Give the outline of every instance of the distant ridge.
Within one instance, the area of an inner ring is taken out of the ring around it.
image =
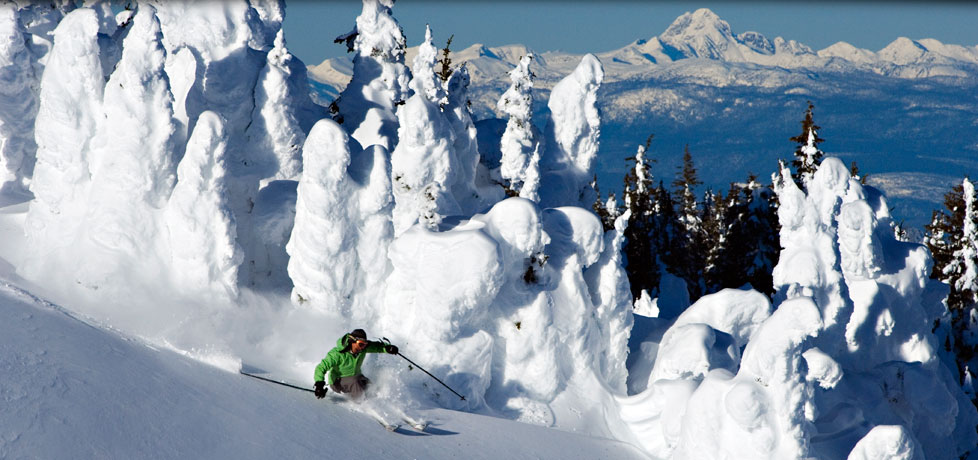
[[[800,42],[777,37],[772,40],[757,32],[751,31],[735,34],[730,25],[710,10],[702,8],[680,15],[660,36],[637,40],[617,50],[595,53],[606,67],[606,78],[621,79],[632,73],[646,71],[653,67],[688,59],[705,59],[734,63],[743,63],[790,68],[857,70],[901,78],[921,78],[935,76],[974,77],[978,71],[978,47],[946,44],[934,39],[914,40],[901,36],[877,52],[858,48],[845,42],[838,42],[818,52]],[[467,62],[475,84],[481,84],[500,79],[530,50],[524,45],[487,46],[482,43],[452,53],[455,64]],[[582,55],[558,52],[536,52],[535,71],[540,79],[556,78],[569,72]],[[310,74],[322,83],[343,86],[351,70],[348,57],[329,59],[320,64],[309,67]],[[416,46],[407,50],[407,63],[416,54]]]

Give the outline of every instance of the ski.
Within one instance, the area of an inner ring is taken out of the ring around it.
[[[380,419],[375,419],[378,423],[382,425],[387,431],[392,432],[396,432],[400,427],[400,425],[394,424],[390,424]]]
[[[425,432],[428,426],[428,423],[423,421],[414,421],[407,419],[403,420],[412,428],[417,431],[421,432]]]

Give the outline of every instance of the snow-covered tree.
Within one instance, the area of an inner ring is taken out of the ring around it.
[[[924,277],[931,260],[922,246],[895,241],[885,224],[889,218],[887,201],[878,191],[851,178],[841,160],[827,157],[813,176],[807,193],[799,189],[784,166],[775,186],[780,198],[781,243],[784,248],[773,276],[778,291],[774,308],[760,292],[729,289],[705,296],[683,312],[660,339],[647,389],[629,402],[659,415],[641,420],[630,405],[623,407],[623,416],[633,417],[633,431],[651,454],[659,458],[707,458],[721,452],[733,458],[805,458],[851,454],[850,458],[866,458],[872,452],[916,452],[932,458],[954,458],[974,447],[978,414],[945,366],[932,331],[935,316],[940,315],[939,286]],[[863,420],[873,420],[847,440],[825,437],[838,433],[837,416],[855,404],[861,407]],[[666,430],[663,437],[639,435],[654,430]],[[878,270],[853,270],[870,266],[879,260]],[[863,244],[870,233],[878,239],[872,244]],[[892,423],[900,427],[880,429]]]
[[[333,105],[334,117],[364,148],[376,144],[382,145],[390,152],[398,142],[398,120],[394,109],[408,98],[411,73],[404,64],[406,45],[405,39],[397,22],[390,13],[395,0],[363,0],[363,10],[357,18],[354,30],[338,38],[337,41],[345,41],[350,51],[356,52],[353,61],[353,78]]]
[[[233,0],[217,2],[172,2],[153,0],[159,12],[165,50],[173,56],[167,70],[178,83],[174,101],[183,101],[182,107],[176,107],[174,113],[187,118],[185,132],[191,133],[198,117],[204,110],[210,110],[223,117],[228,135],[227,163],[231,206],[237,226],[237,238],[245,254],[245,261],[239,273],[239,285],[254,284],[254,267],[256,259],[261,259],[259,238],[255,233],[252,214],[267,163],[254,160],[253,136],[246,135],[247,128],[253,124],[256,110],[256,89],[260,72],[267,66],[267,53],[274,49],[275,34],[267,33],[274,20],[270,14],[269,4],[259,5],[266,15],[267,23],[248,0]],[[306,75],[297,71],[294,59],[289,65],[290,91],[305,88],[306,82],[297,81]],[[300,126],[311,126],[311,122],[300,119]],[[188,49],[192,54],[181,56],[181,49]],[[291,109],[300,114],[301,106]],[[177,147],[178,154],[183,152],[183,147]],[[290,146],[279,147],[287,150]]]
[[[443,83],[436,73],[435,68],[438,61],[437,56],[438,49],[433,44],[430,24],[426,28],[424,41],[418,46],[417,53],[413,61],[412,68],[413,77],[408,85],[415,94],[422,94],[430,101],[442,108],[448,103],[447,95]]]
[[[961,183],[955,186],[944,197],[945,210],[936,210],[933,214],[932,222],[927,226],[924,241],[934,258],[934,264],[930,276],[948,285],[949,289],[946,300],[948,311],[946,317],[941,320],[945,322],[945,348],[952,353],[957,364],[960,383],[972,377],[969,370],[976,368],[975,359],[978,355],[978,287],[975,280],[978,267],[978,241],[976,215],[978,207],[973,184],[967,177]]]
[[[822,313],[824,330],[820,334],[823,351],[833,354],[845,346],[844,338],[845,322],[852,310],[852,303],[847,294],[847,287],[842,276],[839,250],[837,244],[838,224],[834,214],[848,188],[849,177],[848,170],[834,157],[829,163],[830,168],[820,167],[809,186],[808,194],[800,189],[791,178],[790,171],[783,165],[776,187],[780,205],[778,212],[781,229],[781,245],[783,249],[778,263],[773,272],[774,286],[777,291],[775,301],[803,296],[812,297]]]
[[[931,277],[943,281],[952,288],[948,298],[948,307],[953,311],[967,309],[976,303],[973,297],[976,290],[975,281],[975,223],[976,207],[973,182],[966,178],[944,196],[945,210],[934,211],[931,223],[927,227],[927,233],[924,240],[935,261]]]
[[[645,144],[639,146],[634,157],[634,166],[628,170],[624,180],[624,206],[630,217],[624,232],[623,250],[625,254],[625,267],[628,274],[633,299],[639,298],[644,289],[654,297],[658,294],[658,288],[661,275],[659,267],[661,251],[665,249],[659,246],[660,241],[660,214],[656,208],[656,191],[653,187],[653,178],[645,156],[652,139],[651,135]]]
[[[628,351],[627,342],[634,321],[632,313],[632,298],[628,282],[628,276],[622,264],[622,245],[624,240],[626,226],[630,218],[630,211],[626,210],[622,215],[615,219],[614,228],[605,232],[604,250],[598,262],[586,269],[585,276],[592,302],[595,307],[596,322],[601,334],[597,367],[608,385],[621,394],[626,393],[626,381],[629,373],[625,365]]]
[[[508,73],[512,84],[497,102],[497,108],[508,116],[506,128],[502,136],[500,146],[501,157],[500,164],[500,173],[503,179],[507,180],[509,188],[515,192],[521,191],[528,175],[540,176],[538,170],[529,171],[531,156],[539,147],[532,123],[532,103],[533,73],[528,69],[534,55],[530,53],[522,57],[518,65]]]
[[[454,195],[454,190],[466,171],[472,175],[471,162],[466,169],[460,162],[455,150],[456,140],[456,128],[443,111],[440,102],[444,97],[444,91],[432,90],[433,94],[429,95],[426,89],[430,84],[442,88],[434,70],[435,49],[431,44],[430,28],[426,40],[429,57],[422,59],[421,53],[416,60],[411,85],[417,91],[397,111],[399,142],[391,154],[392,175],[395,204],[393,215],[395,234],[399,235],[419,221],[428,228],[435,228],[444,216],[460,214],[461,208]],[[473,178],[465,177],[469,188]],[[470,133],[466,130],[461,133],[469,137]]]
[[[286,250],[289,254],[288,273],[294,284],[292,295],[293,302],[320,310],[349,315],[353,293],[356,288],[357,257],[356,248],[356,228],[349,223],[356,221],[356,185],[346,172],[351,163],[350,138],[341,127],[331,120],[325,119],[315,125],[307,138],[303,148],[304,170],[298,185],[295,222]]]
[[[32,176],[37,146],[34,139],[34,123],[38,108],[38,102],[35,90],[37,84],[30,53],[26,45],[27,36],[20,25],[18,11],[13,4],[0,5],[0,190],[20,192],[26,191],[28,187],[28,179]]]
[[[153,7],[146,4],[139,7],[125,40],[121,59],[106,85],[103,108],[91,146],[90,158],[91,186],[88,197],[84,246],[92,242],[94,254],[112,254],[117,257],[140,256],[156,260],[159,228],[155,210],[162,208],[169,198],[176,178],[176,163],[173,138],[176,128],[173,117],[172,96],[164,68],[165,54],[159,20]],[[105,270],[91,269],[81,275],[96,286],[114,269],[110,260],[102,266]]]
[[[189,140],[186,152],[177,169],[177,182],[165,208],[165,219],[172,257],[171,271],[181,292],[208,293],[229,299],[238,296],[238,270],[244,256],[236,241],[236,226],[230,209],[227,185],[226,153],[228,137],[219,115],[209,111],[201,114]]]
[[[399,135],[400,141],[391,156],[393,188],[395,198],[394,219],[395,233],[400,234],[412,225],[419,222],[430,228],[437,226],[444,216],[458,214],[460,210],[458,203],[450,192],[450,188],[455,179],[452,148],[454,141],[450,126],[436,106],[419,93],[410,98],[398,112],[400,122]]]
[[[455,140],[453,148],[457,164],[458,178],[451,190],[461,207],[463,214],[472,214],[482,211],[504,198],[504,190],[490,180],[490,172],[481,161],[481,156],[478,145],[478,134],[469,109],[468,88],[471,79],[465,63],[453,70],[445,83],[448,103],[442,110],[451,125]]]
[[[594,55],[586,54],[571,74],[564,78],[553,87],[548,104],[550,115],[544,131],[545,145],[541,158],[541,204],[546,207],[568,205],[590,206],[594,200],[593,189],[589,186],[599,145],[600,127],[600,114],[596,105],[597,92],[603,79],[604,73],[601,63]]]
[[[807,186],[822,160],[824,153],[818,149],[818,144],[825,140],[818,137],[818,132],[821,128],[813,123],[813,113],[814,105],[809,101],[805,114],[805,118],[802,122],[802,133],[789,139],[791,142],[795,142],[799,144],[794,154],[795,158],[791,161],[795,169],[794,179],[803,189],[807,189]]]
[[[102,111],[102,99],[105,83],[99,58],[98,33],[98,19],[93,10],[80,9],[67,14],[54,31],[55,43],[47,57],[46,70],[41,80],[40,99],[35,128],[35,138],[37,142],[37,158],[30,188],[36,198],[30,204],[25,223],[27,234],[34,256],[21,270],[29,276],[43,274],[43,265],[59,254],[61,249],[69,244],[81,226],[90,183],[90,144]]]
[[[226,128],[229,135],[228,165],[234,178],[231,185],[233,189],[242,188],[233,182],[250,173],[248,139],[243,134],[247,126],[251,124],[255,107],[254,94],[259,73],[266,65],[266,53],[273,48],[275,35],[265,35],[266,25],[248,0],[236,0],[198,3],[154,1],[163,33],[163,44],[168,55],[176,56],[183,47],[191,50],[196,60],[193,84],[182,89],[191,93],[186,96],[186,112],[190,122],[186,131],[191,132],[199,114],[206,110],[214,111],[227,121]],[[183,99],[183,95],[175,95],[175,100]],[[248,195],[253,199],[255,190]]]
[[[275,39],[275,46],[267,55],[267,63],[260,73],[255,91],[255,107],[251,123],[245,131],[252,151],[251,158],[264,181],[283,179],[297,180],[302,170],[301,148],[305,138],[296,111],[308,91],[303,88],[296,88],[292,85],[290,63],[293,58],[285,47],[284,32],[280,29]]]
[[[944,268],[944,272],[953,283],[954,289],[962,293],[962,299],[966,305],[975,306],[978,302],[978,200],[975,193],[975,187],[971,181],[965,178],[962,183],[962,196],[964,203],[964,215],[959,242],[953,254],[952,264]]]

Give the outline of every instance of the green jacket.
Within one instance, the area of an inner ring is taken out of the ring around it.
[[[351,352],[348,344],[343,342],[347,335],[344,335],[337,340],[337,346],[330,350],[325,357],[316,367],[314,375],[314,381],[323,381],[327,371],[329,372],[329,385],[336,384],[341,377],[347,377],[360,374],[361,367],[367,353],[382,353],[386,351],[383,343],[370,341],[364,351],[356,355]]]

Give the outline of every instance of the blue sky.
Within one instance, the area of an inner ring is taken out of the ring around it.
[[[818,50],[841,40],[859,47],[877,51],[902,35],[914,39],[935,38],[943,42],[971,46],[978,45],[978,3],[858,2],[734,2],[694,3],[690,2],[592,1],[561,2],[554,0],[459,1],[401,0],[394,6],[394,15],[404,30],[410,47],[417,45],[423,37],[425,24],[431,23],[436,44],[440,46],[454,33],[452,49],[459,50],[478,42],[491,46],[522,43],[537,51],[559,50],[573,53],[600,52],[618,48],[638,39],[659,35],[682,13],[704,7],[712,10],[729,23],[734,33],[756,31],[772,39],[777,36],[796,40]],[[332,42],[335,37],[352,29],[362,3],[356,0],[316,1],[288,1],[285,29],[289,49],[307,64],[317,64],[324,59],[345,54],[345,48]]]

